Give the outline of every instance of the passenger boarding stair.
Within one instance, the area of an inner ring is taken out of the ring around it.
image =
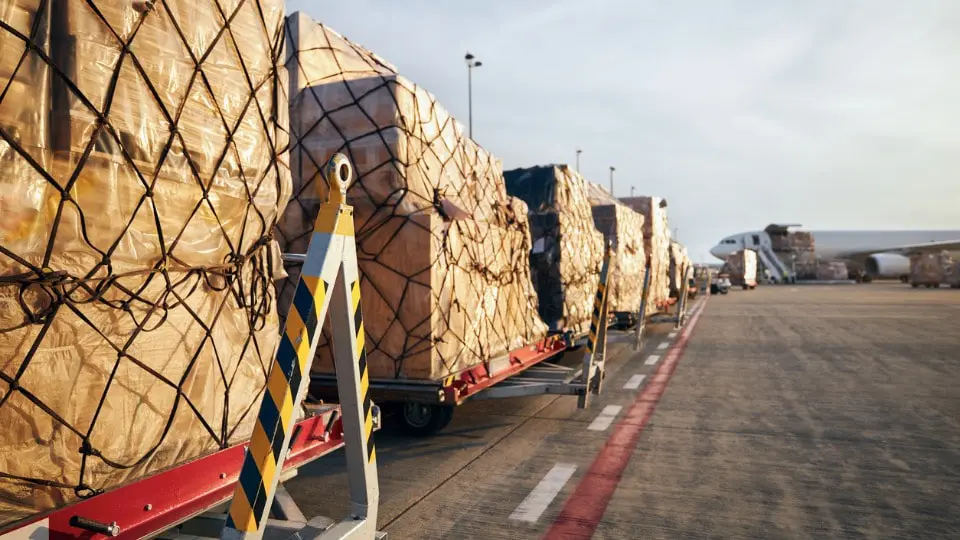
[[[787,266],[775,253],[770,245],[766,244],[762,244],[757,251],[761,262],[765,268],[769,269],[771,274],[778,282],[782,282],[785,275],[791,281],[795,280],[795,274],[792,269]]]

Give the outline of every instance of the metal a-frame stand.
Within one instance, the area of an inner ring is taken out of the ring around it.
[[[644,331],[646,323],[646,311],[649,298],[651,271],[651,267],[648,262],[645,271],[641,299],[635,330],[634,350],[638,351],[642,349]]]
[[[583,393],[578,396],[578,408],[586,408],[589,403],[589,397],[591,393],[599,395],[602,390],[602,381],[604,377],[605,356],[606,352],[609,309],[608,295],[609,277],[611,273],[612,257],[612,244],[608,242],[606,248],[593,310],[586,349],[583,361],[582,379],[587,382],[587,387]]]
[[[257,540],[263,538],[278,489],[279,474],[287,454],[296,412],[301,405],[324,319],[329,312],[333,336],[333,351],[342,418],[349,483],[350,515],[332,526],[326,521],[310,521],[290,538],[326,540],[371,539],[380,537],[376,530],[379,493],[373,433],[375,411],[368,395],[369,377],[367,369],[352,207],[346,204],[346,191],[353,170],[345,156],[336,153],[324,168],[329,190],[328,201],[321,206],[272,368],[249,446],[221,536],[225,540]]]
[[[654,315],[649,318],[649,322],[653,324],[668,322],[674,324],[675,329],[680,329],[686,321],[687,309],[687,301],[689,293],[689,277],[692,267],[688,267],[684,273],[678,297],[673,306],[674,312],[670,313]],[[645,275],[639,315],[635,331],[634,349],[639,351],[642,347],[644,332],[647,320],[645,313],[649,297],[651,267],[648,265]]]

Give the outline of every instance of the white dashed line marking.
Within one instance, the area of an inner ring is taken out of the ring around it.
[[[603,431],[608,428],[621,410],[623,407],[616,405],[607,405],[588,427],[589,430],[596,431]]]
[[[675,331],[668,334],[668,338],[674,338],[677,336],[677,332]]]
[[[637,374],[639,375],[634,375],[627,381],[623,387],[623,389],[632,390],[638,389],[641,384],[645,378],[645,375],[641,375]]]
[[[650,355],[644,363],[644,365],[653,365],[657,363],[659,361],[660,357],[659,355]]]
[[[509,519],[532,523],[537,521],[573,474],[576,469],[576,465],[559,463],[554,466],[513,512]]]
[[[657,349],[660,350],[664,350],[670,347],[670,343],[665,341],[658,345]]]

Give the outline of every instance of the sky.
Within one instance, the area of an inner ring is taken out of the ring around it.
[[[796,223],[810,229],[960,229],[960,1],[952,0],[679,0],[675,2],[640,0],[542,1],[523,0],[429,1],[355,0],[342,3],[289,0],[288,13],[300,10],[392,62],[404,76],[428,89],[464,124],[468,117],[466,51],[484,63],[473,76],[473,138],[503,161],[505,169],[552,163],[574,163],[580,147],[583,176],[607,187],[613,165],[615,195],[656,195],[668,199],[670,225],[696,262],[713,262],[707,250],[728,234],[760,229],[771,223]]]

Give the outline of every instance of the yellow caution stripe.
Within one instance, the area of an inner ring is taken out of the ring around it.
[[[239,481],[240,489],[232,501],[226,525],[239,531],[252,532],[258,530],[261,518],[266,515],[264,511],[267,498],[267,490],[271,487],[278,473],[277,469],[288,429],[292,425],[294,414],[294,400],[300,387],[309,358],[310,345],[319,327],[317,315],[329,288],[326,282],[314,276],[302,276],[298,283],[277,352],[268,377],[265,396],[262,401],[251,441],[241,469]]]
[[[364,425],[364,435],[367,445],[368,461],[373,461],[375,454],[374,440],[372,436],[373,430],[372,403],[369,392],[369,377],[365,347],[365,334],[363,326],[360,289],[360,282],[358,280],[351,283],[350,288],[354,322],[356,332],[355,345],[360,381],[360,388],[362,399],[362,409]]]

